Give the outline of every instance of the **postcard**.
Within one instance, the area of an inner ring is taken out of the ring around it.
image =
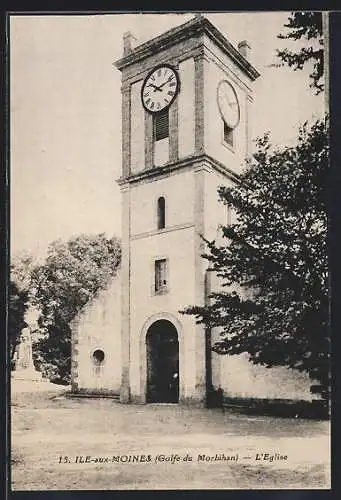
[[[132,13],[98,12],[92,13],[10,13],[8,17],[11,203],[11,256],[8,337],[10,355],[11,491],[92,490],[200,490],[330,489],[330,373],[328,268],[327,263],[327,203],[329,74],[328,70],[328,12],[245,12]]]

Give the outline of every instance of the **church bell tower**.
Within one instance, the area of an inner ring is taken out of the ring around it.
[[[200,256],[204,250],[201,234],[210,240],[216,236],[218,225],[227,223],[226,207],[218,201],[217,190],[219,186],[234,183],[249,153],[253,81],[260,75],[249,61],[250,48],[247,42],[241,42],[237,49],[204,17],[199,15],[181,26],[174,28],[147,42],[134,47],[134,36],[129,33],[124,35],[124,55],[115,64],[122,74],[122,175],[118,181],[122,196],[122,310],[121,327],[122,361],[121,402],[183,402],[205,404],[208,390],[219,386],[219,370],[212,361],[208,336],[203,326],[196,324],[194,318],[180,313],[187,305],[203,305],[207,299],[206,261]]]

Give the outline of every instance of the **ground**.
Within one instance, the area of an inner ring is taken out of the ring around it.
[[[35,389],[26,383],[12,383],[11,421],[11,474],[13,490],[69,490],[182,489],[330,489],[329,471],[330,462],[329,422],[250,416],[220,410],[194,409],[177,405],[124,405],[109,399],[72,399],[65,397],[65,388],[47,383],[35,383]],[[128,456],[139,456],[132,461]]]

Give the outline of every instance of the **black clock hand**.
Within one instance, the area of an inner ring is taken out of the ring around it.
[[[161,87],[155,85],[151,83],[150,83],[147,85],[154,88],[154,93],[155,91],[156,90],[161,91]]]
[[[159,86],[160,89],[165,85],[171,81],[172,77],[169,77],[166,81]]]

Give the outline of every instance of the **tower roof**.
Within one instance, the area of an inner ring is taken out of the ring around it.
[[[221,49],[254,81],[260,74],[252,65],[227,39],[208,19],[201,15],[196,15],[193,19],[179,26],[175,27],[152,39],[142,44],[131,50],[131,52],[118,60],[114,64],[120,70],[132,64],[140,61],[155,53],[173,46],[184,40],[196,35],[205,34]]]

